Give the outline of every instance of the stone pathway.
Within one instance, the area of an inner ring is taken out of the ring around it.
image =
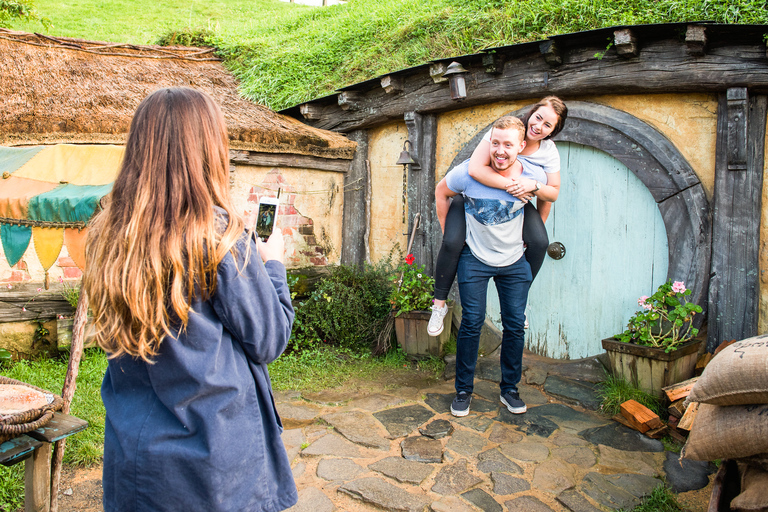
[[[448,410],[454,395],[450,361],[445,382],[426,389],[398,387],[363,396],[341,391],[302,394],[295,392],[276,394],[277,407],[285,424],[284,438],[299,491],[299,503],[290,510],[318,512],[371,510],[457,512],[469,511],[588,512],[632,508],[664,480],[678,493],[707,487],[713,467],[688,461],[681,466],[675,453],[664,452],[663,444],[609,420],[595,411],[599,404],[593,383],[604,379],[603,367],[597,359],[560,363],[526,354],[520,394],[530,409],[523,415],[512,415],[500,404],[498,384],[492,381],[499,374],[497,353],[480,360],[469,416],[455,419]]]

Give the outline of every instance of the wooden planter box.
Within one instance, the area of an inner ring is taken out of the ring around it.
[[[614,338],[602,339],[602,346],[608,353],[611,363],[612,373],[616,376],[620,377],[648,393],[659,397],[663,396],[662,388],[688,379],[693,377],[696,363],[706,340],[694,340],[680,346],[677,350],[667,353],[662,349],[621,342]]]
[[[419,357],[433,356],[438,357],[442,356],[445,343],[449,340],[451,331],[453,309],[451,305],[444,320],[444,330],[438,337],[428,336],[427,328],[432,311],[415,311],[403,313],[395,318],[395,330],[398,343],[404,352],[410,356]]]

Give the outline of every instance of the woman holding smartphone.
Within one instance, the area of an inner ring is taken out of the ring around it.
[[[525,256],[530,265],[534,280],[543,263],[548,243],[548,238],[544,224],[551,208],[551,203],[557,199],[560,183],[560,157],[552,137],[561,131],[567,118],[568,111],[564,102],[555,96],[547,96],[534,105],[522,119],[526,127],[525,146],[517,158],[525,165],[541,167],[547,175],[546,183],[519,176],[512,179],[503,178],[490,167],[490,130],[470,156],[469,174],[480,183],[492,187],[506,190],[512,195],[526,202],[524,213],[523,238],[526,245]],[[465,242],[466,230],[463,201],[460,195],[452,199],[446,218],[442,244],[436,260],[435,276],[434,303],[428,329],[429,336],[438,336],[443,330],[443,321],[448,309],[445,303],[457,270],[459,257]],[[537,197],[537,208],[529,202]]]
[[[106,410],[103,479],[104,511],[279,511],[293,506],[298,496],[281,436],[282,426],[273,402],[267,364],[277,358],[286,347],[294,316],[283,263],[283,239],[277,229],[265,244],[248,233],[230,198],[228,139],[222,112],[209,96],[189,88],[169,88],[153,92],[139,106],[132,121],[123,160],[106,208],[94,219],[87,244],[87,269],[83,280],[94,316],[96,342],[110,355],[102,387],[102,397]]]

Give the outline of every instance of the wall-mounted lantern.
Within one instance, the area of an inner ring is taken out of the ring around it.
[[[467,97],[465,76],[468,72],[459,62],[453,61],[447,68],[443,76],[448,78],[450,87],[451,99],[457,101],[463,100]]]

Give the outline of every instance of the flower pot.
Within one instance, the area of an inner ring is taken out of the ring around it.
[[[414,357],[442,356],[444,346],[450,337],[453,307],[449,305],[448,312],[444,319],[444,330],[438,337],[429,336],[427,328],[432,311],[413,311],[401,314],[395,318],[395,330],[398,343],[405,353]]]
[[[620,377],[646,392],[659,397],[663,396],[662,388],[675,384],[693,377],[696,364],[700,354],[704,348],[705,339],[692,340],[680,346],[674,351],[667,353],[663,349],[628,343],[621,342],[614,338],[602,339],[602,346],[609,355],[613,375]]]

